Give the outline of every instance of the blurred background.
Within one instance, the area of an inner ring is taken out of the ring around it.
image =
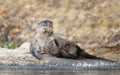
[[[37,23],[38,23],[43,20],[49,20],[54,22],[54,33],[64,38],[77,44],[91,54],[101,57],[118,61],[120,61],[120,3],[119,5],[120,0],[0,0],[0,47],[12,49],[18,47],[25,42],[30,42],[32,38],[37,27]]]

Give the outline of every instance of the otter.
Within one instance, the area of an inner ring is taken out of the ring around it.
[[[35,35],[31,43],[30,47],[30,51],[32,55],[38,59],[42,59],[44,56],[45,55],[54,56],[60,58],[76,59],[80,59],[84,58],[91,59],[103,59],[89,54],[85,52],[85,50],[80,48],[78,45],[64,39],[60,37],[54,35],[53,26],[53,22],[46,20],[44,21],[40,21],[42,22],[38,23],[38,27],[36,31]]]

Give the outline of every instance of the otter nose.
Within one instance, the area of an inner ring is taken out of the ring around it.
[[[47,32],[48,30],[48,28],[44,28],[43,31],[43,32]]]

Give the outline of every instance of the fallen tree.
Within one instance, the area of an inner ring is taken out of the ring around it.
[[[99,69],[99,70],[103,69],[101,70],[105,69],[103,70],[108,69],[106,70],[111,69],[120,70],[120,64],[116,62],[102,60],[98,60],[84,59],[79,60],[67,59],[59,58],[48,56],[43,56],[45,57],[41,60],[39,60],[35,58],[30,54],[29,49],[29,43],[27,43],[23,45],[19,48],[17,48],[13,50],[8,49],[0,48],[0,69],[31,69],[46,70],[94,70]]]

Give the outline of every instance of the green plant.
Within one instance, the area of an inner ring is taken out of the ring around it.
[[[10,42],[10,43],[3,45],[2,48],[13,49],[16,47],[14,42]]]

